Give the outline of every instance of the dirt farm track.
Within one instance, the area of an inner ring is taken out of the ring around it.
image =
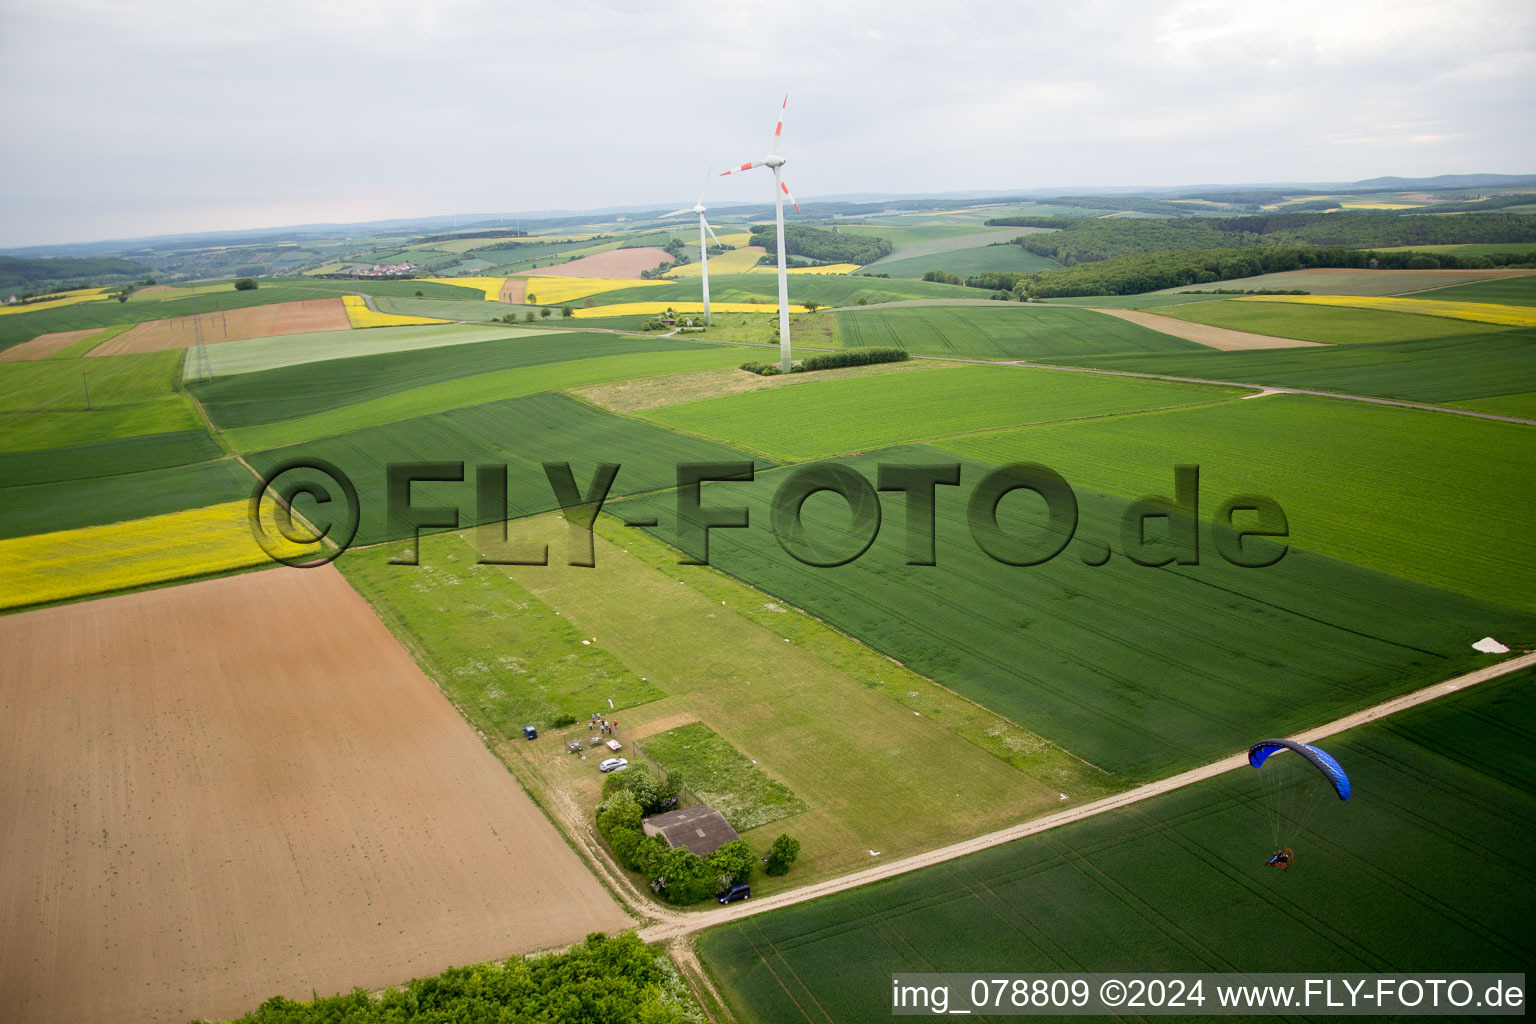
[[[0,694],[0,1000],[8,1021],[172,1021],[239,1016],[275,993],[299,997],[391,984],[458,965],[576,941],[592,930],[617,930],[632,923],[356,592],[330,567],[312,570],[278,569],[0,617],[6,671]]]

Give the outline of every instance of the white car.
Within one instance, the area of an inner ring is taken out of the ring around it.
[[[627,759],[622,758],[609,758],[601,762],[599,766],[600,771],[606,773],[625,769],[628,765]]]

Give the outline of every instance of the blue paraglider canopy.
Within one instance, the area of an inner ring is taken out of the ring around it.
[[[1294,751],[1318,769],[1329,780],[1341,801],[1348,800],[1351,794],[1351,784],[1344,770],[1334,758],[1324,751],[1311,745],[1284,739],[1270,739],[1261,741],[1250,748],[1248,756],[1251,765],[1259,770],[1271,755],[1282,749]]]

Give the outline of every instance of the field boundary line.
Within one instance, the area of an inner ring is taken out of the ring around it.
[[[1004,364],[1023,368],[1153,379],[1166,381],[1242,388],[1255,391],[1337,399],[1451,414],[1536,427],[1536,420],[1513,416],[1463,409],[1447,406],[1339,392],[1291,387],[1281,385],[1249,383],[1141,372],[1017,361]],[[914,354],[912,358],[940,358]],[[983,360],[966,360],[977,362],[990,362]]]
[[[954,844],[757,901],[737,903],[724,911],[673,916],[671,921],[639,930],[641,939],[648,942],[669,940],[722,923],[742,919],[915,871],[1147,800],[1224,774],[1247,765],[1247,755],[1243,752],[1085,804]],[[1363,725],[1528,667],[1536,666],[1536,652],[1530,652],[1411,692],[1335,720],[1294,734],[1291,738],[1308,743]]]

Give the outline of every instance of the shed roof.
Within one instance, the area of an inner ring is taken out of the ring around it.
[[[740,839],[739,835],[719,812],[705,805],[695,805],[651,817],[641,823],[646,835],[660,835],[672,848],[684,847],[701,856],[706,856],[725,844]]]

